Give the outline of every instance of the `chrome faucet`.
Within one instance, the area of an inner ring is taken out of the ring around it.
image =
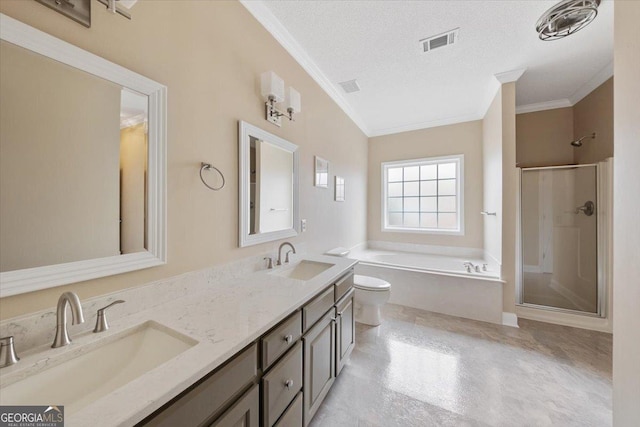
[[[14,337],[12,336],[0,338],[0,368],[10,366],[16,364],[20,360],[15,351],[14,344]]]
[[[284,242],[279,246],[278,253],[278,258],[276,262],[276,265],[282,265],[282,250],[284,246],[289,246],[295,255],[296,251],[296,250],[294,246],[289,242]],[[289,255],[287,253],[286,257],[285,262],[286,264],[289,260]]]
[[[125,302],[124,300],[117,300],[104,307],[97,310],[96,320],[96,324],[93,331],[94,333],[98,333],[103,332],[109,329],[109,325],[108,324],[105,310],[117,304],[121,304]]]
[[[68,345],[71,341],[68,334],[67,327],[67,320],[66,309],[68,304],[71,308],[72,318],[72,323],[73,325],[84,323],[84,319],[79,297],[74,292],[64,292],[59,298],[57,306],[57,317],[56,334],[51,348],[56,348]]]

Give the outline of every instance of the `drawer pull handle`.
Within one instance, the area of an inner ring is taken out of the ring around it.
[[[291,344],[293,341],[293,336],[290,334],[284,337],[284,341],[288,344]]]
[[[337,321],[337,317],[332,317],[330,318],[331,322],[335,322]]]
[[[284,383],[284,384],[287,389],[291,389],[293,387],[294,383],[295,382],[291,379],[290,379],[288,380]]]

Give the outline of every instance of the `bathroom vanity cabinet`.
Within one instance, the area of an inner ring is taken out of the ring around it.
[[[349,269],[340,279],[326,288],[253,343],[175,398],[139,424],[147,426],[189,426],[300,427],[307,426],[323,401],[349,356],[355,345],[355,328],[353,308],[353,269]]]

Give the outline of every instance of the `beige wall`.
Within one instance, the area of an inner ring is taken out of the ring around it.
[[[121,204],[120,213],[121,217],[120,244],[122,253],[126,254],[144,251],[146,242],[145,235],[147,160],[147,140],[146,124],[142,123],[122,129],[120,133],[120,200]]]
[[[0,272],[115,255],[119,254],[119,137],[120,87],[3,41],[0,45],[0,95],[2,99],[0,108]]]
[[[139,285],[152,281],[276,249],[277,242],[246,248],[238,248],[237,121],[244,120],[259,126],[300,146],[300,215],[308,220],[308,232],[290,240],[295,244],[305,244],[309,250],[319,251],[338,246],[352,246],[366,240],[367,138],[346,115],[240,3],[221,1],[141,1],[132,9],[133,19],[129,21],[100,7],[92,8],[92,28],[87,29],[36,2],[3,0],[0,4],[1,12],[166,85],[168,89],[168,262],[163,266],[47,290],[0,299],[0,317],[4,319],[55,305],[60,293],[67,290],[76,291],[82,299]],[[264,121],[264,105],[260,95],[259,74],[271,69],[302,94],[303,109],[294,122],[283,121],[281,129]],[[333,183],[328,191],[313,187],[313,158],[316,154],[331,161],[331,173],[346,177],[347,198],[344,203],[333,203]],[[227,178],[227,185],[222,191],[213,192],[202,185],[198,176],[200,161],[209,161],[221,169]]]
[[[483,172],[484,194],[482,211],[496,212],[496,216],[484,216],[484,244],[485,256],[489,257],[498,264],[502,264],[502,188],[503,184],[502,179],[502,88],[500,88],[493,100],[482,122],[483,140]]]
[[[613,76],[572,107],[519,114],[516,117],[516,133],[517,137],[516,154],[516,161],[520,167],[597,163],[613,156]],[[596,139],[585,138],[582,147],[575,148],[570,145],[571,141],[586,135],[590,135],[594,132],[598,133]]]
[[[503,312],[515,312],[515,282],[516,260],[516,228],[518,179],[516,165],[516,108],[515,99],[516,83],[502,84],[502,183],[502,270],[501,279],[505,281],[503,289]]]
[[[479,213],[482,209],[483,188],[482,183],[482,121],[472,121],[463,123],[371,138],[369,140],[368,179],[369,183],[368,194],[368,240],[377,240],[420,244],[479,248],[483,248],[483,238],[482,219]],[[464,210],[465,236],[443,235],[416,233],[382,232],[381,195],[381,162],[442,156],[455,154],[464,154]]]
[[[640,265],[638,261],[640,250],[640,237],[638,222],[640,211],[640,169],[637,164],[640,157],[640,110],[638,103],[640,96],[640,23],[640,1],[615,1],[614,6],[614,67],[615,71],[614,98],[615,159],[614,164],[614,253],[613,275],[614,279],[614,305],[615,321],[613,334],[613,422],[615,427],[624,427],[637,425],[640,415],[640,336]]]
[[[503,311],[513,313],[515,309],[515,234],[517,183],[517,170],[515,166],[516,149],[515,136],[516,131],[515,106],[515,83],[505,83],[499,88],[483,120],[484,207],[485,211],[496,212],[496,216],[484,216],[484,242],[485,256],[501,265],[501,277],[505,282],[503,288]]]
[[[580,164],[595,163],[613,156],[613,94],[614,78],[612,77],[593,91],[579,102],[573,106],[574,113],[573,134],[576,139],[596,132],[596,139],[584,138],[582,147],[573,149],[575,154],[574,161]]]
[[[516,115],[516,133],[517,137],[516,154],[516,162],[521,167],[562,165],[574,163],[574,150],[570,143],[573,139],[574,127],[573,123],[574,117],[573,107],[562,108],[521,114]]]

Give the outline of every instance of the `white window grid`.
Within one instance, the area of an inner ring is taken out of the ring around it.
[[[447,156],[388,162],[382,163],[382,231],[427,233],[434,234],[443,234],[464,235],[464,155],[451,155]],[[456,228],[439,228],[439,214],[447,214],[456,213]],[[456,167],[455,178],[440,178],[438,164],[454,163]],[[455,180],[455,194],[441,194],[439,182]],[[455,197],[455,210],[440,210],[440,197]],[[436,227],[422,227],[422,214],[431,214],[436,216]],[[436,178],[426,178],[422,176],[422,166],[436,165]],[[405,181],[404,168],[418,166],[418,178]],[[405,196],[405,183],[418,183],[418,196]],[[388,177],[389,169],[403,168],[403,175],[401,180],[389,181]],[[435,182],[435,195],[424,196],[421,187],[426,182]],[[389,184],[400,183],[403,190],[399,196],[388,196]],[[406,226],[404,220],[406,214],[418,215],[418,226]],[[407,198],[415,198],[418,202],[417,210],[406,211],[404,206]],[[402,209],[394,212],[389,210],[389,199],[401,199]],[[401,225],[389,225],[389,214],[400,213],[402,217]],[[423,202],[427,199],[434,199],[436,204],[435,209],[431,210],[423,209]]]

